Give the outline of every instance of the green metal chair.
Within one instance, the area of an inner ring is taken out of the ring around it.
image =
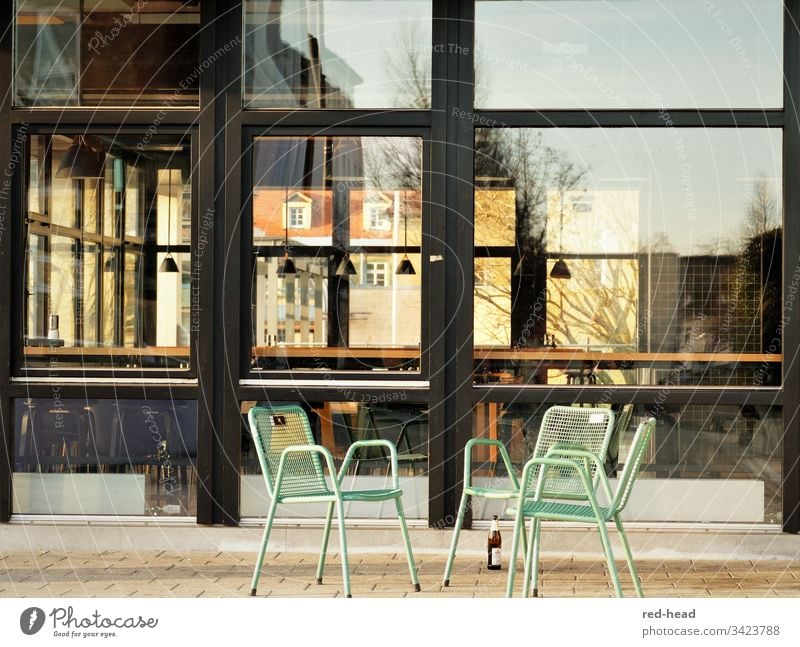
[[[532,584],[534,597],[539,596],[537,587],[541,521],[546,520],[586,523],[593,523],[597,525],[616,595],[622,598],[622,591],[606,526],[607,522],[614,521],[626,554],[626,559],[637,596],[644,597],[627,538],[619,515],[626,506],[656,422],[654,418],[650,418],[637,428],[616,492],[612,494],[608,479],[603,469],[603,458],[589,451],[558,445],[553,446],[544,458],[533,458],[525,465],[521,481],[521,490],[515,511],[515,524],[512,544],[511,559],[515,561],[519,545],[520,534],[524,532],[525,519],[532,518],[531,533],[525,559],[523,597],[527,597]],[[570,473],[573,482],[580,482],[582,492],[576,492],[571,488],[562,488],[564,475]],[[514,584],[514,570],[510,569],[506,597],[512,597]],[[608,503],[602,507],[597,500],[598,481]],[[536,484],[534,499],[524,496],[535,480]],[[551,480],[550,471],[555,471],[556,478]]]
[[[271,501],[268,517],[253,576],[250,594],[255,595],[274,518],[279,504],[311,503],[328,502],[328,507],[316,577],[317,585],[322,583],[325,559],[335,506],[338,518],[345,595],[352,598],[351,591],[345,528],[344,503],[349,501],[378,502],[394,499],[401,528],[414,591],[420,591],[419,583],[401,499],[402,495],[399,483],[396,447],[387,440],[358,441],[351,444],[337,476],[331,453],[323,446],[315,445],[311,428],[305,412],[298,406],[288,405],[272,407],[253,407],[248,416],[249,426]],[[342,491],[341,483],[355,454],[359,449],[378,447],[386,451],[391,465],[392,489],[381,489]],[[320,456],[324,459],[328,472],[328,479],[324,473]]]
[[[464,486],[443,579],[443,586],[449,586],[451,573],[463,520],[471,497],[481,497],[487,499],[513,500],[520,496],[520,486],[506,448],[500,441],[487,439],[472,439],[465,445]],[[536,458],[543,457],[556,444],[584,449],[604,457],[614,428],[615,414],[610,408],[597,408],[562,406],[554,406],[546,411],[542,421],[533,454]],[[472,449],[478,446],[495,446],[509,475],[510,487],[480,487],[472,485]],[[576,475],[568,474],[558,484],[550,476],[548,485],[579,492],[582,485]],[[510,571],[514,571],[515,563],[514,559],[508,563]],[[531,487],[526,496],[533,496],[535,490]],[[523,532],[522,537],[527,552],[526,538]],[[594,465],[590,469],[594,475]]]

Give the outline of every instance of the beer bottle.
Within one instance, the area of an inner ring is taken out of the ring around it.
[[[501,569],[501,552],[502,540],[498,525],[498,518],[495,514],[492,519],[491,527],[487,542],[488,548],[488,559],[487,568],[491,570],[497,570]]]

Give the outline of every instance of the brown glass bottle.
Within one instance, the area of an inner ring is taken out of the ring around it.
[[[498,525],[498,518],[495,514],[492,519],[492,522],[487,544],[488,546],[487,568],[491,570],[501,570],[501,554],[502,540]]]

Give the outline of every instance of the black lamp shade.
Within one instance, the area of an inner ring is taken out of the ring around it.
[[[179,273],[180,271],[178,266],[176,262],[172,256],[168,254],[164,259],[161,264],[159,268],[159,272],[168,273]]]
[[[56,177],[68,179],[98,179],[104,177],[104,168],[103,159],[83,142],[82,137],[76,136],[64,155],[56,173]]]
[[[550,273],[550,277],[554,279],[559,279],[564,280],[571,279],[571,273],[567,265],[563,259],[558,259],[554,265]]]
[[[412,263],[408,257],[404,255],[402,260],[397,266],[395,274],[400,275],[415,275],[416,273]]]
[[[116,260],[114,255],[108,255],[105,261],[103,269],[104,272],[109,273],[114,272],[116,268]]]
[[[279,264],[277,270],[277,275],[280,277],[287,275],[293,275],[297,273],[296,267],[293,261],[289,256],[288,253],[285,253],[283,258]]]
[[[348,253],[342,260],[338,266],[335,273],[336,276],[352,276],[358,274],[350,258]]]

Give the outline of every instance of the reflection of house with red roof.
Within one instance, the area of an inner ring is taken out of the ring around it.
[[[332,244],[334,191],[322,189],[291,190],[255,187],[253,199],[253,213],[254,243],[281,245],[286,233],[293,244],[313,246],[327,246]],[[392,245],[403,245],[403,217],[407,214],[409,221],[409,244],[418,244],[418,240],[420,203],[418,191],[377,191],[352,188],[349,192],[349,246]]]
[[[403,256],[405,235],[405,216],[408,215],[408,245],[414,248],[420,244],[420,191],[396,190],[385,191],[345,188],[349,195],[335,194],[343,187],[334,183],[335,189],[291,189],[255,186],[253,196],[253,226],[254,244],[281,247],[287,231],[291,254],[298,268],[298,274],[279,280],[276,274],[279,257],[266,260],[256,278],[256,294],[266,294],[266,300],[259,301],[255,314],[257,324],[256,345],[264,345],[272,338],[284,343],[301,344],[324,344],[327,337],[328,300],[323,293],[334,284],[327,284],[327,262],[319,263],[319,248],[333,246],[334,201],[347,200],[349,217],[346,223],[337,223],[337,246],[345,245],[357,272],[348,278],[349,294],[348,334],[350,346],[414,346],[420,343],[420,327],[415,325],[399,325],[402,315],[418,318],[420,310],[420,262],[418,253],[409,254],[417,270],[417,275],[395,276],[395,269]],[[284,301],[290,293],[291,304]],[[347,228],[350,236],[343,240]],[[301,250],[308,246],[305,256]]]

